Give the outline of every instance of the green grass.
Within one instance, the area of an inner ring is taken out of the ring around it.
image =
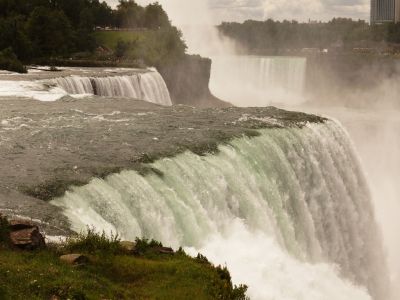
[[[66,244],[35,252],[28,252],[11,249],[6,242],[0,243],[0,300],[22,300],[48,299],[55,294],[61,299],[194,299],[245,299],[246,287],[241,286],[237,288],[232,286],[230,275],[226,268],[216,267],[211,264],[202,256],[192,258],[186,255],[183,251],[179,251],[172,255],[160,254],[156,249],[160,244],[154,241],[138,240],[140,251],[134,255],[124,254],[117,246],[118,238],[107,239],[104,235],[98,235],[92,230],[87,234],[70,239]],[[88,256],[91,262],[83,266],[71,266],[60,261],[59,256],[68,253],[74,253],[75,250]]]
[[[165,28],[163,29],[155,30],[133,31],[101,31],[95,32],[96,43],[100,45],[105,46],[118,53],[117,49],[118,44],[123,45],[124,50],[121,54],[121,59],[128,61],[138,61],[150,66],[159,66],[171,62],[175,62],[185,54],[185,46],[180,39],[179,32],[174,28]]]
[[[95,32],[95,37],[98,44],[103,45],[109,48],[114,50],[117,46],[119,39],[127,42],[144,41],[150,40],[155,33],[156,32],[149,30],[145,31],[99,31]]]

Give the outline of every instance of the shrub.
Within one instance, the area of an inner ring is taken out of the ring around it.
[[[117,43],[115,51],[115,55],[117,58],[121,58],[125,57],[129,50],[134,46],[135,42],[127,41],[125,41],[121,39],[119,39]]]
[[[9,236],[10,230],[8,220],[4,217],[0,215],[0,246],[3,245],[8,246],[9,244]]]
[[[146,254],[149,250],[153,250],[156,248],[158,248],[163,247],[162,243],[159,242],[152,239],[153,240],[143,239],[138,238],[135,240],[136,246],[136,252],[141,255]]]
[[[27,71],[24,65],[20,62],[15,54],[11,48],[7,48],[2,51],[0,51],[0,69],[2,69],[14,72],[23,73],[27,73]]]
[[[74,237],[68,238],[64,246],[64,249],[69,252],[80,252],[94,254],[117,254],[121,251],[120,246],[120,240],[118,235],[113,235],[107,236],[104,231],[100,234],[93,229],[89,227],[86,233],[82,233]]]
[[[222,267],[223,266],[217,266],[216,269],[218,275],[220,280],[224,282],[224,286],[217,293],[219,294],[215,297],[222,299],[237,300],[249,300],[249,299],[246,295],[246,294],[248,287],[245,285],[241,285],[237,286],[232,284],[231,276],[226,266]]]

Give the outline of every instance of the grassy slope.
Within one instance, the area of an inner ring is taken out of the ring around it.
[[[159,64],[168,59],[171,53],[169,49],[170,43],[168,36],[162,31],[158,30],[146,30],[142,31],[101,31],[95,32],[95,37],[97,44],[105,46],[115,51],[118,41],[122,41],[126,43],[130,43],[130,46],[124,55],[124,60],[131,61],[142,61],[147,65],[154,66]]]
[[[135,253],[128,254],[121,248],[118,237],[109,239],[104,233],[100,235],[91,230],[74,238],[69,238],[66,243],[33,252],[22,251],[14,249],[10,246],[8,222],[0,216],[0,300],[39,299],[50,299],[53,295],[63,299],[79,300],[88,299],[183,299],[220,299],[245,300],[245,287],[233,287],[229,273],[226,268],[214,267],[204,257],[192,258],[186,255],[182,250],[172,254],[161,254],[158,249],[163,245],[153,241],[137,240]],[[67,253],[84,253],[89,259],[89,263],[81,266],[72,266],[60,261],[59,256]]]
[[[155,32],[148,30],[150,31],[99,31],[95,32],[95,37],[98,44],[106,46],[114,50],[119,40],[122,40],[128,42],[132,42],[138,40],[145,41],[153,36]]]
[[[225,284],[212,266],[197,261],[184,255],[177,254],[173,256],[160,256],[151,258],[122,255],[110,256],[92,256],[93,262],[84,267],[72,267],[59,261],[58,256],[48,251],[43,251],[35,253],[17,252],[3,249],[0,253],[0,299],[49,299],[51,295],[56,294],[62,298],[77,299],[213,299],[218,293],[218,287]]]

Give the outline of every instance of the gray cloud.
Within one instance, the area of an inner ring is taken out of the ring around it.
[[[196,22],[208,22],[218,23],[222,21],[243,21],[249,19],[263,20],[269,18],[281,20],[284,19],[304,21],[309,19],[316,20],[328,20],[334,17],[349,17],[357,19],[369,19],[370,0],[158,0],[165,7],[172,17],[178,23],[186,22],[196,20]],[[142,4],[146,4],[150,2],[154,2],[157,0],[136,0]],[[112,5],[116,5],[119,0],[106,0]],[[206,16],[205,8],[208,4],[208,16]],[[191,16],[186,18],[184,16]]]
[[[289,19],[306,20],[310,19],[317,20],[326,20],[335,17],[345,17],[369,19],[369,0],[209,0],[209,5],[216,19],[223,20],[233,20],[242,21],[246,19],[265,19],[269,18],[280,19]]]

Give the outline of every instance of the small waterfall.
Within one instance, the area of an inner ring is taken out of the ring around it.
[[[215,96],[228,101],[238,106],[265,106],[276,103],[295,104],[303,101],[303,94],[305,82],[306,68],[306,58],[296,57],[273,57],[251,56],[217,56],[212,58],[212,67],[210,85],[210,89]]]
[[[385,264],[378,227],[375,222],[369,191],[357,157],[347,135],[338,124],[329,121],[324,124],[310,124],[302,128],[294,128],[262,130],[260,137],[235,139],[228,145],[220,146],[218,154],[201,157],[189,152],[157,161],[151,165],[157,172],[143,176],[132,170],[109,176],[106,180],[96,179],[86,186],[76,188],[51,203],[63,208],[74,230],[80,231],[91,225],[100,230],[117,232],[124,238],[133,240],[136,236],[154,238],[174,247],[185,246],[188,251],[201,251],[217,263],[227,263],[235,281],[250,285],[249,294],[252,299],[316,299],[340,300],[370,299],[366,291],[352,284],[365,286],[376,299],[388,299],[385,295],[387,282]]]
[[[157,71],[153,70],[148,72],[131,75],[119,76],[95,77],[70,76],[66,77],[62,77],[51,80],[51,82],[59,86],[70,94],[91,94],[108,97],[121,97],[126,98],[139,99],[158,104],[168,106],[172,105],[170,95],[167,87],[161,75]]]

